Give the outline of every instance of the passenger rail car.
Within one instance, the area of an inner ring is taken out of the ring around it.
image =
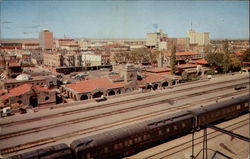
[[[110,131],[101,134],[95,135],[82,139],[76,140],[72,142],[71,147],[74,150],[76,159],[105,158],[112,158],[110,157],[124,154],[121,156],[126,156],[135,152],[136,152],[136,149],[140,148],[147,144],[163,138],[169,137],[177,134],[190,131],[192,127],[192,114],[185,112],[180,112],[170,116],[166,116],[145,122],[140,123]]]
[[[236,98],[190,110],[184,111],[142,122],[121,128],[116,129],[72,141],[69,148],[66,144],[61,144],[17,155],[12,157],[14,159],[29,159],[38,158],[47,159],[51,158],[53,159],[58,158],[62,159],[67,158],[79,159],[102,158],[100,159],[127,156],[144,148],[151,143],[157,142],[188,133],[191,131],[196,131],[208,124],[232,118],[241,115],[242,113],[249,112],[249,94],[247,94]]]
[[[203,127],[207,124],[209,123],[218,122],[224,120],[230,119],[237,116],[241,115],[243,113],[249,112],[249,101],[250,97],[249,94],[236,98],[213,104],[199,108],[191,110],[190,112],[194,115],[195,125],[196,129],[199,129],[199,127]]]
[[[57,145],[51,146],[39,149],[32,151],[17,155],[11,157],[11,159],[73,159],[72,152],[70,148],[65,144],[59,144]]]

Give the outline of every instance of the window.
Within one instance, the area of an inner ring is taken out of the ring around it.
[[[158,134],[161,135],[163,134],[161,129],[160,131],[159,129]]]
[[[175,130],[177,130],[177,126],[175,124],[174,129]]]
[[[130,139],[129,142],[130,146],[133,142],[132,139]]]
[[[166,128],[166,132],[169,132],[171,130],[168,128]]]
[[[17,101],[18,104],[22,104],[22,101],[20,100]]]
[[[236,109],[239,110],[241,106],[239,105],[237,105]]]
[[[248,107],[248,103],[245,103],[245,107]]]
[[[142,139],[141,137],[138,137],[138,138],[139,143]]]
[[[119,149],[118,148],[118,144],[115,144],[114,147],[115,150]]]
[[[123,146],[122,142],[120,142],[119,145],[120,148],[124,147]]]
[[[45,101],[49,100],[49,96],[46,96],[45,99]]]
[[[128,145],[128,141],[126,141],[124,143],[126,147]]]
[[[108,147],[105,147],[104,149],[104,153],[108,153]]]
[[[182,123],[182,124],[183,129],[186,125],[185,123]]]
[[[87,153],[86,156],[87,159],[90,159],[91,158],[91,154],[89,153]]]

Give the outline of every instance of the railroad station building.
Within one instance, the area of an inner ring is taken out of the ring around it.
[[[28,84],[24,84],[19,86],[18,87],[7,90],[1,97],[4,101],[5,104],[10,106],[17,105],[21,107],[26,106],[30,106],[35,107],[43,105],[51,104],[55,104],[56,102],[56,91],[48,89],[48,88],[36,85]]]
[[[164,75],[159,73],[155,73],[144,71],[139,70],[132,65],[128,64],[126,65],[119,65],[112,70],[118,71],[107,76],[99,78],[91,79],[61,86],[60,90],[64,96],[78,101],[83,100],[98,98],[102,96],[111,96],[131,92],[135,90],[140,90],[145,91],[149,90],[164,89],[170,86],[178,84],[178,79],[168,77]]]

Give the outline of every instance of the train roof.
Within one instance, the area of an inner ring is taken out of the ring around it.
[[[70,149],[69,148],[66,144],[63,143],[55,145],[42,148],[31,151],[16,155],[11,157],[11,159],[21,159],[36,158],[38,156],[40,156],[41,157],[50,155],[54,153],[66,150]]]
[[[182,111],[184,112],[180,112],[169,115],[166,115],[161,117],[135,124],[109,131],[79,139],[76,140],[71,143],[71,148],[75,149],[77,151],[80,151],[88,148],[106,144],[106,143],[116,141],[114,140],[119,140],[136,134],[144,132],[152,128],[152,126],[155,127],[166,125],[173,123],[177,121],[192,117],[191,113]]]
[[[207,112],[219,109],[230,106],[241,103],[241,102],[245,102],[249,101],[250,97],[250,94],[246,94],[248,95],[244,95],[239,97],[234,98],[224,101],[212,104],[206,106],[202,106],[202,107],[190,110],[188,111],[195,115],[200,115]]]
[[[94,135],[90,136],[80,139],[74,140],[71,144],[71,148],[75,149],[75,148],[79,147],[79,150],[87,149],[88,148],[106,144],[107,143],[122,139],[130,136],[136,133],[140,133],[146,131],[146,126],[140,123],[139,124],[135,124],[128,126],[109,131]]]
[[[193,116],[190,112],[182,111],[180,112],[179,112],[169,115],[167,115],[157,118],[147,121],[145,121],[145,122],[150,129],[158,127],[165,125],[168,125],[178,121],[184,120],[190,118],[194,117]]]

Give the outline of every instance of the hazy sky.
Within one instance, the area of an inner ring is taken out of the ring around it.
[[[116,1],[79,1],[81,0],[69,1],[65,0],[59,1],[41,1],[37,0],[25,1],[0,0],[1,38],[37,38],[39,30],[48,29],[54,33],[54,37],[58,38],[63,36],[75,38],[81,37],[96,38],[146,38],[146,33],[155,31],[154,24],[158,24],[158,28],[162,28],[169,37],[185,37],[187,32],[191,27],[191,20],[193,30],[200,32],[210,32],[210,38],[249,38],[249,1],[166,1]]]

